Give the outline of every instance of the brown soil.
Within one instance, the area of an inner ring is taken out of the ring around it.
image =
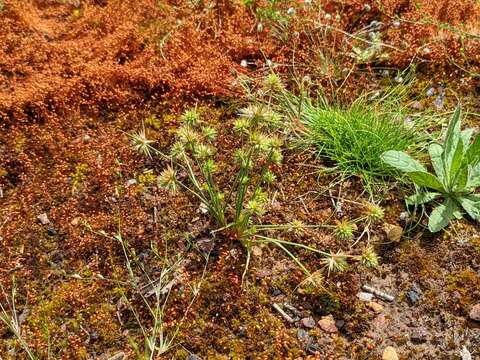
[[[14,282],[18,288],[16,301],[25,340],[38,357],[46,360],[49,349],[53,359],[106,359],[122,351],[127,359],[136,359],[134,343],[144,346],[142,335],[131,310],[121,299],[125,293],[148,329],[152,322],[136,290],[124,282],[129,275],[120,243],[97,232],[121,233],[133,250],[135,270],[141,263],[145,270],[136,272],[140,286],[159,276],[162,264],[151,248],[170,257],[181,256],[165,316],[166,334],[173,334],[176,324],[182,324],[173,348],[163,358],[185,359],[191,353],[205,359],[378,359],[386,345],[394,345],[402,359],[457,359],[463,345],[470,350],[474,359],[480,355],[480,327],[468,319],[469,308],[480,301],[480,241],[478,224],[458,222],[444,236],[432,237],[416,228],[398,244],[388,244],[380,224],[373,229],[382,263],[373,271],[354,265],[345,273],[328,277],[321,289],[304,285],[305,276],[284,253],[266,246],[255,251],[244,285],[241,280],[246,258],[238,243],[217,237],[208,258],[197,247],[199,240],[209,236],[213,222],[199,210],[198,200],[182,192],[174,195],[157,187],[147,168],[157,174],[166,166],[162,160],[147,160],[132,150],[127,134],[145,124],[148,135],[162,151],[171,144],[174,130],[178,127],[178,111],[196,103],[205,119],[219,130],[220,163],[224,165],[222,182],[227,183],[234,170],[229,158],[237,141],[232,126],[238,105],[247,102],[239,85],[242,73],[258,79],[267,72],[266,60],[271,59],[288,84],[306,74],[312,76],[312,91],[321,88],[328,92],[342,85],[340,96],[350,101],[354,94],[381,87],[385,80],[378,69],[402,70],[411,60],[418,64],[419,76],[426,86],[447,85],[449,105],[459,96],[472,112],[478,111],[479,50],[478,43],[478,5],[473,1],[443,1],[438,8],[431,2],[385,1],[381,9],[371,2],[371,12],[363,15],[364,1],[322,1],[326,12],[342,15],[337,27],[351,33],[378,19],[388,24],[383,41],[406,48],[383,61],[356,66],[348,77],[341,77],[334,66],[318,71],[325,62],[314,55],[320,50],[338,61],[340,69],[352,67],[353,60],[339,51],[345,48],[345,37],[333,33],[322,39],[310,37],[314,16],[302,3],[293,3],[299,16],[290,22],[285,40],[265,21],[264,31],[257,31],[258,22],[251,10],[234,1],[119,1],[0,0],[0,262],[1,304],[5,304]],[[334,223],[334,211],[328,190],[334,176],[317,176],[318,158],[289,149],[281,167],[275,169],[279,181],[271,188],[276,200],[265,216],[265,223],[284,223],[299,220],[309,224]],[[300,323],[288,324],[271,306],[286,301],[317,322],[323,315],[334,315],[340,332],[329,335],[317,327],[309,331],[309,348],[299,335]],[[288,233],[286,238],[326,250],[348,249],[348,245],[335,239],[330,229],[312,229],[300,234]],[[395,296],[394,303],[383,303],[384,311],[378,316],[355,296],[366,283]],[[28,357],[10,331],[0,326],[0,359],[22,359]],[[384,201],[388,222],[403,225],[397,218],[403,209],[402,194],[392,194]],[[342,184],[342,198],[359,202],[367,200],[358,180]],[[311,272],[321,269],[319,258],[304,250],[295,252]],[[345,202],[345,218],[358,218],[362,206]],[[406,298],[414,282],[420,290],[418,303],[413,304]],[[397,14],[411,22],[398,29],[390,22]],[[50,223],[42,225],[37,217],[46,212]],[[418,23],[423,12],[434,24]],[[455,30],[439,29],[440,22],[456,26]],[[432,100],[423,95],[422,102],[433,110]],[[201,290],[190,306],[195,285]],[[428,42],[429,52],[418,55]],[[240,66],[241,60],[248,60],[248,68]],[[478,128],[477,117],[468,118]]]

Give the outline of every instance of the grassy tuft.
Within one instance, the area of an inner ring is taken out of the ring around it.
[[[431,119],[427,117],[411,120],[405,108],[399,105],[399,99],[394,100],[384,99],[374,102],[369,101],[366,97],[359,98],[349,106],[344,106],[330,103],[322,97],[316,103],[307,97],[297,97],[289,94],[284,97],[284,105],[293,117],[299,119],[301,123],[301,142],[314,146],[319,155],[325,159],[333,162],[333,169],[339,171],[342,176],[346,178],[354,176],[361,179],[368,192],[372,193],[376,184],[381,184],[394,177],[399,178],[399,173],[382,162],[381,156],[386,149],[397,149],[402,151],[413,152],[421,150],[428,141],[429,136],[426,130],[431,123]]]

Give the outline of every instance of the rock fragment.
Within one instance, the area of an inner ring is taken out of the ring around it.
[[[359,292],[357,295],[358,298],[363,301],[368,302],[372,300],[373,299],[373,295],[372,293],[364,292]]]
[[[318,324],[322,330],[328,333],[334,333],[338,332],[338,327],[337,329],[335,320],[332,315],[328,315],[321,318],[318,322]]]
[[[307,328],[314,328],[315,326],[315,320],[310,316],[311,317],[306,317],[301,319],[300,321],[301,325]]]
[[[47,214],[45,213],[43,213],[37,216],[37,220],[43,225],[51,224],[50,223],[50,219],[49,221]]]
[[[389,346],[387,347],[386,347],[382,355],[382,360],[399,360],[399,358],[396,351],[394,347],[390,346]]]
[[[480,303],[474,305],[471,309],[469,313],[469,316],[472,320],[480,322]]]
[[[367,306],[376,313],[378,314],[382,312],[384,309],[384,307],[380,304],[376,302],[372,301],[371,301],[367,303]]]

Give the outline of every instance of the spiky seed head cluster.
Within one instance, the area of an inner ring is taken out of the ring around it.
[[[151,144],[155,143],[153,142],[155,141],[147,139],[144,126],[136,133],[130,134],[130,138],[132,146],[139,154],[146,156],[151,159],[152,157],[152,148]]]
[[[354,227],[352,223],[347,220],[342,220],[340,221],[336,221],[336,223],[334,231],[335,235],[338,239],[343,241],[347,241],[352,239],[354,234]]]
[[[270,158],[273,163],[277,165],[280,165],[283,159],[283,156],[280,149],[273,149],[270,155]]]
[[[267,135],[264,133],[255,131],[250,134],[249,138],[249,142],[252,147],[257,150],[259,155],[268,155],[269,157],[268,161],[270,161],[278,165],[280,164],[283,158],[281,153],[281,149],[282,141],[278,137]]]
[[[203,127],[202,128],[202,132],[206,140],[211,141],[215,140],[215,139],[217,135],[217,130],[214,128],[209,126],[205,126]]]
[[[216,172],[217,168],[217,166],[214,160],[212,159],[207,159],[203,165],[203,170],[207,173],[208,173],[212,174]]]
[[[185,145],[180,141],[176,141],[172,146],[170,150],[170,156],[173,158],[177,158],[181,156],[185,151]]]
[[[331,252],[324,258],[320,261],[324,264],[324,266],[327,270],[327,275],[330,275],[331,273],[342,272],[348,267],[347,258],[347,257],[343,252],[339,251],[337,253],[333,253]]]
[[[256,147],[261,151],[266,152],[270,149],[271,145],[270,137],[264,133],[258,132],[255,131],[250,134],[249,141],[252,145]]]
[[[177,136],[180,142],[184,144],[185,145],[193,146],[194,145],[200,141],[200,136],[191,126],[187,125],[180,127],[177,131]]]
[[[257,188],[252,196],[253,197],[249,200],[247,204],[247,208],[251,213],[255,215],[260,216],[264,215],[265,211],[265,204],[267,201],[268,197],[266,193],[261,189]]]
[[[376,223],[384,219],[385,214],[385,210],[383,208],[376,204],[372,203],[367,203],[365,211],[367,218],[367,220],[373,223]]]
[[[304,223],[300,220],[296,219],[290,222],[290,224],[291,228],[290,229],[295,235],[300,236],[304,234],[304,230],[306,227]]]
[[[266,127],[270,126],[279,122],[281,118],[279,114],[273,111],[268,107],[264,105],[260,104],[252,104],[240,110],[239,113],[240,118],[247,122],[242,124],[247,130],[253,128]]]
[[[258,216],[262,216],[265,212],[265,210],[263,205],[259,200],[252,198],[254,199],[249,200],[246,207],[251,213]]]
[[[174,192],[178,189],[177,176],[176,172],[171,166],[167,166],[157,178],[157,183],[159,187],[167,189]]]
[[[213,153],[213,149],[210,147],[204,144],[200,143],[193,145],[193,155],[197,158],[201,160],[204,160],[210,157]]]
[[[200,116],[196,108],[186,110],[180,117],[181,122],[185,125],[192,126],[196,126],[200,120]]]
[[[267,184],[270,185],[274,183],[276,180],[276,176],[272,171],[268,170],[264,173],[263,177],[263,181]]]
[[[266,76],[264,80],[263,85],[266,90],[275,91],[277,91],[283,89],[283,85],[281,79],[276,73],[272,72]]]
[[[235,131],[242,134],[247,134],[249,130],[250,125],[248,120],[244,118],[239,118],[234,121],[234,131]]]
[[[238,148],[240,149],[235,150],[234,155],[235,161],[243,168],[251,168],[253,164],[252,165],[251,157],[248,151],[243,148]]]
[[[360,262],[365,266],[374,268],[378,266],[379,264],[379,258],[375,251],[371,246],[367,246],[363,251],[360,258]]]

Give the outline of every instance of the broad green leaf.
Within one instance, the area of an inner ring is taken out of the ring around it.
[[[469,178],[467,183],[466,188],[472,191],[476,188],[480,186],[480,163],[479,163],[475,166],[469,166]]]
[[[409,173],[410,172],[426,172],[425,167],[405,153],[400,151],[392,150],[385,152],[381,155],[381,159],[386,163],[391,166],[401,171]]]
[[[442,156],[443,150],[442,146],[438,144],[431,144],[428,149],[429,154],[431,158],[432,165],[437,176],[441,182],[445,184],[446,177],[445,176],[445,172],[444,165],[442,160]]]
[[[465,161],[470,165],[475,165],[475,164],[480,162],[480,134],[477,134],[477,135],[473,142],[467,150],[465,154],[464,161]]]
[[[476,220],[480,220],[480,195],[478,195],[472,194],[467,196],[461,197],[457,199],[463,208],[471,218]]]
[[[454,181],[453,187],[454,191],[460,192],[465,190],[467,186],[469,175],[471,172],[471,167],[467,166],[462,166],[460,170],[458,172]]]
[[[453,161],[460,138],[460,121],[461,109],[459,105],[455,111],[451,120],[447,131],[446,136],[444,147],[444,151],[442,155],[443,160],[444,164],[444,168],[448,171],[447,176],[451,179],[449,168],[450,170]]]
[[[418,192],[418,193],[407,198],[406,203],[407,201],[407,205],[418,205],[427,203],[441,196],[443,194],[432,192]]]
[[[463,141],[459,138],[452,161],[449,168],[447,168],[447,169],[449,173],[449,179],[451,179],[450,187],[453,187],[453,185],[458,175],[459,170],[462,165],[463,157]]]
[[[462,131],[461,132],[461,137],[463,142],[464,148],[464,149],[468,149],[469,148],[469,144],[474,131],[473,129],[469,128],[466,129]]]
[[[437,232],[447,226],[454,216],[454,214],[458,211],[458,207],[452,199],[448,198],[443,204],[439,205],[434,209],[430,215],[428,225],[429,230],[433,233]]]
[[[438,178],[431,174],[427,172],[418,171],[412,172],[406,173],[417,186],[424,187],[432,189],[439,191],[443,193],[446,192],[444,187],[442,183],[438,180]]]
[[[459,220],[463,218],[463,215],[461,211],[460,210],[456,210],[455,212],[454,210],[453,216],[457,219]]]

